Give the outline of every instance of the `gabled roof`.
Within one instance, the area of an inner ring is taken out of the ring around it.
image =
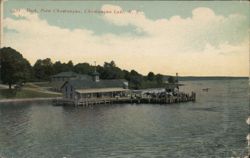
[[[84,74],[79,74],[72,71],[67,71],[69,72],[62,72],[52,76],[52,77],[56,78],[57,77],[78,77],[82,79],[86,79],[91,80],[91,76]]]
[[[78,74],[78,77],[82,80],[92,80],[92,77],[88,75],[84,74]]]
[[[83,89],[100,88],[112,88],[117,87],[115,88],[121,87],[123,88],[125,86],[124,83],[126,80],[101,80],[97,82],[95,82],[91,80],[81,80],[75,79],[77,80],[70,80],[64,83],[65,84],[61,87],[63,88],[67,83],[71,85],[76,89]]]
[[[76,77],[78,74],[72,71],[67,71],[69,72],[62,72],[52,76],[53,77]]]

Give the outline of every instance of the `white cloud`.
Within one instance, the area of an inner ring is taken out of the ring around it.
[[[192,11],[192,17],[186,18],[182,18],[178,15],[174,16],[169,19],[162,19],[152,20],[147,18],[143,12],[135,12],[120,14],[105,14],[103,17],[104,20],[118,26],[125,26],[130,25],[135,26],[136,30],[144,32],[146,36],[139,36],[128,34],[117,35],[112,33],[112,30],[108,33],[101,35],[96,35],[92,30],[82,29],[77,29],[71,30],[54,26],[48,24],[46,20],[40,19],[37,14],[32,14],[24,10],[18,13],[13,14],[21,19],[4,18],[4,28],[18,31],[16,32],[8,32],[4,34],[4,42],[6,46],[10,46],[22,52],[25,57],[34,62],[40,58],[50,57],[55,60],[60,60],[67,61],[71,59],[76,62],[86,62],[96,61],[100,64],[105,61],[115,60],[119,66],[130,69],[135,69],[141,72],[146,73],[152,71],[168,74],[173,74],[176,72],[186,75],[248,75],[248,47],[249,39],[245,36],[231,36],[229,35],[237,31],[236,27],[246,21],[244,16],[236,14],[229,15],[228,17],[217,15],[209,8],[197,8]],[[122,10],[120,6],[104,5],[101,10]]]
[[[218,45],[222,42],[229,41],[227,42],[233,43],[238,42],[244,38],[247,32],[248,22],[245,16],[238,14],[232,14],[227,17],[217,15],[216,16],[212,9],[201,7],[193,10],[192,13],[192,17],[184,18],[179,17],[181,16],[174,16],[169,19],[162,19],[152,20],[146,18],[143,12],[136,13],[135,11],[132,13],[127,12],[121,15],[110,14],[106,14],[103,18],[107,21],[117,25],[131,25],[136,26],[136,30],[142,31],[149,35],[151,38],[154,37],[158,38],[160,37],[166,39],[166,41],[171,43],[165,43],[172,47],[174,42],[179,45],[180,42],[186,44],[185,48],[186,46],[194,48],[203,49],[206,44],[210,43],[214,45]],[[105,5],[101,8],[104,10],[123,10],[119,6]]]

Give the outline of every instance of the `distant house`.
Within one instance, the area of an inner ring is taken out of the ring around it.
[[[52,82],[63,81],[67,81],[71,79],[84,79],[91,80],[91,76],[88,75],[78,74],[74,72],[70,71],[66,72],[62,72],[52,76],[51,79]]]
[[[51,88],[54,92],[55,91],[61,92],[61,88],[63,84],[67,81],[76,79],[81,80],[92,80],[92,77],[88,75],[79,74],[71,71],[67,71],[69,72],[62,72],[52,76],[51,79]]]
[[[96,71],[94,74],[93,72],[92,80],[80,79],[66,81],[61,88],[63,93],[63,97],[69,99],[79,100],[80,99],[84,100],[85,99],[92,99],[108,97],[115,97],[124,96],[126,92],[127,90],[128,92],[128,82],[125,80],[101,80],[99,79],[99,75]]]

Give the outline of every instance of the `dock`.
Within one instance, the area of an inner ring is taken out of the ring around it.
[[[101,98],[77,99],[71,99],[61,98],[57,98],[52,101],[54,105],[66,105],[85,106],[89,106],[101,104],[135,104],[133,103],[140,104],[172,104],[177,103],[188,102],[192,101],[192,102],[196,101],[196,93],[192,92],[191,94],[181,93],[174,96],[170,95],[166,95],[162,97],[158,96],[153,97],[151,96],[136,96],[136,95],[121,97],[105,97]]]

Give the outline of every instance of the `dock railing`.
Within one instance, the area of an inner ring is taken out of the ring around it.
[[[83,98],[77,99],[59,98],[53,101],[56,105],[72,104],[77,105],[88,105],[105,104],[124,103],[143,103],[162,104],[168,104],[184,102],[195,101],[196,99],[196,93],[192,92],[191,94],[184,93],[180,93],[176,95],[165,95],[164,97],[154,96],[137,96],[139,95],[132,96],[134,95],[129,96],[117,97],[119,96],[114,97],[110,97],[92,98]]]

